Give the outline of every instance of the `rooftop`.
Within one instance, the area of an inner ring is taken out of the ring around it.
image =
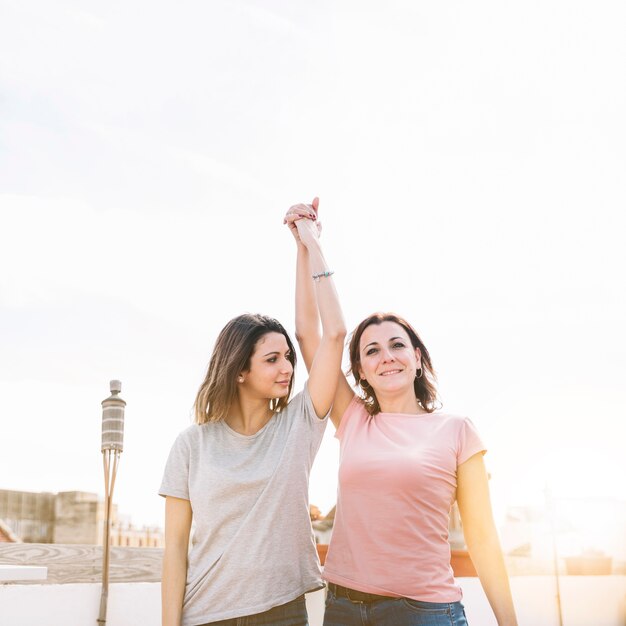
[[[99,610],[102,548],[98,546],[43,544],[5,544],[0,547],[0,625],[23,626],[62,624],[66,626],[80,626],[95,622]],[[114,547],[111,553],[111,571],[107,620],[107,626],[160,626],[160,579],[161,549]],[[561,574],[558,579],[563,626],[623,626],[626,622],[626,575],[577,576]],[[511,584],[520,626],[559,626],[557,595],[557,578],[553,575],[512,575]],[[470,626],[497,626],[477,577],[458,578],[463,591],[465,608]],[[310,626],[321,626],[324,606],[324,590],[307,595]],[[44,580],[33,580],[34,576],[47,576]],[[14,579],[8,582],[12,571]]]

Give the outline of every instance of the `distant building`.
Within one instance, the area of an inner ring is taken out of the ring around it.
[[[54,508],[55,494],[43,492],[39,493],[16,491],[0,490],[0,517],[15,535],[19,536],[24,542],[35,543],[52,543],[54,528]]]
[[[0,543],[21,543],[21,540],[17,537],[6,523],[0,518]]]
[[[102,544],[104,512],[104,502],[99,501],[97,494],[83,492],[71,491],[56,493],[54,512],[53,529],[53,543],[64,544]],[[111,518],[115,520],[117,513],[117,508],[114,504]]]
[[[28,543],[89,544],[101,545],[103,541],[103,530],[105,514],[104,503],[96,494],[77,491],[55,493],[40,493],[0,490],[0,518],[13,535]],[[111,519],[111,545],[118,546],[147,547],[162,547],[164,542],[161,528],[137,528],[127,520],[118,519],[117,506],[113,504]]]
[[[505,522],[501,532],[501,540],[504,551],[509,557],[510,570],[517,574],[525,574],[538,572],[547,573],[554,569],[555,551],[559,561],[559,567],[565,571],[565,562],[573,563],[576,558],[610,558],[613,573],[623,573],[626,569],[626,501],[607,498],[555,498],[549,510],[546,505],[524,506],[511,506],[507,508]]]
[[[158,527],[142,527],[140,528],[134,527],[129,521],[117,520],[112,524],[111,535],[111,546],[141,547],[151,547],[160,548],[164,547],[164,539],[162,530]]]

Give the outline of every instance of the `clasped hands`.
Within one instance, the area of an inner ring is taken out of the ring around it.
[[[300,203],[292,206],[287,212],[282,223],[287,224],[297,243],[303,245],[308,248],[312,244],[318,241],[321,230],[321,224],[317,218],[319,203],[319,198],[315,197],[311,204]]]

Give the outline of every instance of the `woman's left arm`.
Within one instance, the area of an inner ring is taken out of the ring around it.
[[[508,577],[500,544],[492,513],[488,483],[488,478],[482,454],[478,452],[457,468],[457,501],[462,522],[464,534],[471,558],[499,626],[518,626],[510,589]]]

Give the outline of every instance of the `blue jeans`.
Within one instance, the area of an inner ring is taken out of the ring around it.
[[[384,599],[367,602],[353,601],[345,597],[338,597],[329,589],[327,593],[324,626],[468,626],[461,601],[450,603],[436,603],[419,601],[407,598],[398,598]]]
[[[212,622],[202,626],[308,626],[308,617],[304,594],[294,600],[282,605],[274,607],[262,613]]]

